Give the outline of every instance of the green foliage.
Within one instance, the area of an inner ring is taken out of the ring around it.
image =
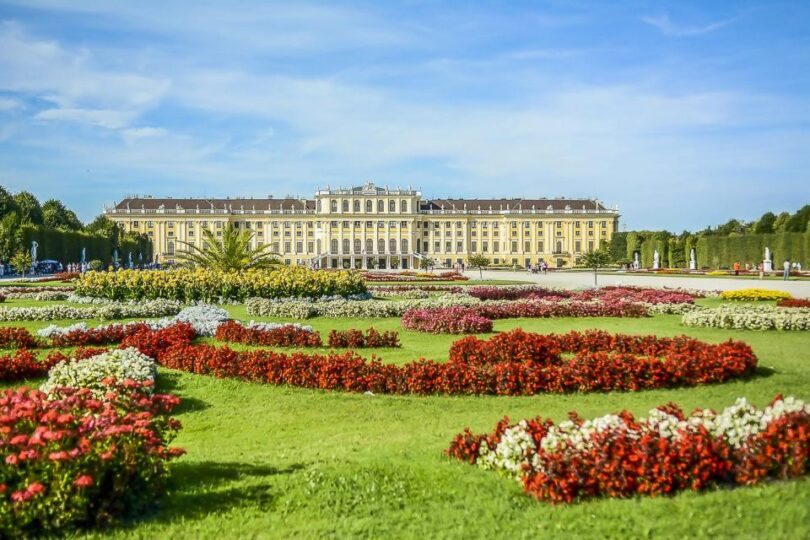
[[[11,258],[10,262],[12,267],[17,273],[22,274],[29,272],[33,263],[32,257],[29,251],[25,250],[20,250]]]
[[[611,261],[611,255],[607,250],[601,249],[596,251],[592,251],[584,254],[579,258],[578,264],[583,267],[594,269],[594,286],[597,286],[597,281],[598,269],[608,266]]]
[[[273,252],[269,251],[270,243],[254,248],[250,244],[255,233],[247,229],[237,230],[230,224],[223,226],[221,239],[215,236],[213,231],[209,229],[203,229],[203,248],[187,242],[177,241],[187,248],[177,254],[176,258],[180,260],[202,268],[226,272],[244,270],[250,268],[258,269],[275,267],[280,263]]]
[[[624,232],[615,232],[608,245],[608,249],[612,261],[617,263],[622,264],[627,260],[629,260],[628,255],[628,238],[627,240],[628,233]]]
[[[787,222],[784,229],[789,232],[804,232],[808,231],[808,224],[810,221],[810,205],[805,205],[794,214]]]
[[[419,264],[420,269],[424,270],[428,270],[429,269],[432,262],[431,258],[425,257],[420,259]],[[370,261],[374,261],[373,257]]]
[[[477,267],[479,270],[479,274],[482,279],[482,269],[490,264],[490,259],[482,254],[473,254],[468,258],[467,262],[470,267]]]
[[[0,219],[0,260],[6,260],[21,247],[19,226],[16,212],[9,212]]]
[[[42,209],[45,225],[51,228],[61,229],[73,231],[77,231],[82,229],[82,225],[74,212],[66,208],[61,201],[50,199],[42,205]]]
[[[88,262],[88,266],[89,270],[95,271],[99,271],[103,270],[105,266],[103,262],[101,260],[97,259],[93,259]]]
[[[44,220],[43,211],[37,198],[29,192],[25,191],[21,191],[14,195],[14,200],[17,206],[21,224],[44,225]]]
[[[753,231],[757,234],[771,234],[775,232],[774,227],[777,217],[773,212],[766,212],[758,221]]]
[[[18,212],[18,208],[15,200],[10,194],[4,187],[0,186],[0,218],[4,217],[10,213],[14,212],[14,213]]]

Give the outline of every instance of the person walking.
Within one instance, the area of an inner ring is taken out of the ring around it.
[[[784,270],[783,280],[788,280],[789,278],[791,267],[790,261],[786,259],[784,262],[783,266]]]
[[[739,261],[735,261],[733,264],[733,268],[735,276],[739,276],[740,269],[740,265]]]

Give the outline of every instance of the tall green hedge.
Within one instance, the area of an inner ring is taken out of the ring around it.
[[[41,260],[52,259],[65,263],[80,262],[82,248],[86,248],[86,260],[99,259],[107,265],[112,261],[113,250],[117,248],[120,260],[125,263],[130,251],[133,255],[133,260],[137,265],[138,259],[138,253],[142,253],[144,262],[151,261],[152,255],[151,243],[145,239],[134,240],[128,239],[123,240],[119,246],[115,246],[109,238],[99,235],[94,235],[82,232],[67,231],[37,226],[25,226],[20,230],[24,249],[30,249],[32,241],[36,241],[38,245],[37,259]]]
[[[736,260],[743,265],[747,263],[756,265],[763,260],[765,247],[769,247],[771,251],[771,258],[774,264],[774,268],[781,268],[784,259],[801,262],[805,267],[810,266],[810,233],[788,232],[780,232],[772,234],[754,234],[719,236],[703,236],[697,242],[697,257],[698,267],[723,268],[730,268]]]

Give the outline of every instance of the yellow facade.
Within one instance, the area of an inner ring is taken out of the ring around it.
[[[423,200],[419,191],[408,189],[387,189],[367,183],[361,187],[318,190],[313,199],[177,199],[129,198],[105,210],[106,215],[129,231],[149,235],[158,262],[171,263],[184,242],[201,245],[203,228],[220,229],[227,223],[253,231],[255,245],[271,244],[271,249],[287,264],[301,264],[326,268],[417,268],[425,261],[432,261],[435,266],[451,266],[465,262],[472,254],[484,254],[494,265],[525,266],[545,261],[552,267],[571,266],[580,254],[600,248],[618,229],[618,210],[605,208],[598,201],[587,199],[457,199]]]

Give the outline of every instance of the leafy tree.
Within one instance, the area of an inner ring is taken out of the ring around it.
[[[392,256],[390,259],[391,268],[394,269],[399,268],[400,264],[400,258],[396,256]]]
[[[756,225],[754,231],[757,234],[771,234],[775,232],[774,226],[776,221],[777,217],[773,212],[766,212],[759,220]]]
[[[483,279],[482,273],[483,267],[484,267],[490,264],[490,259],[482,254],[472,254],[468,259],[468,263],[470,267],[477,267],[479,270],[479,278]]]
[[[806,232],[808,227],[808,222],[810,222],[810,205],[805,205],[796,212],[786,223],[785,230],[789,232]]]
[[[782,232],[786,230],[786,226],[791,217],[788,212],[781,212],[777,217],[774,223],[774,232]]]
[[[29,271],[33,263],[31,255],[27,250],[20,250],[11,258],[10,262],[13,269],[18,273],[24,275],[28,271]]]
[[[184,245],[186,249],[181,251],[176,255],[177,259],[205,268],[226,271],[237,271],[249,268],[271,268],[280,264],[275,254],[269,251],[270,243],[253,249],[250,244],[255,233],[247,229],[237,230],[231,224],[227,224],[223,227],[221,240],[209,229],[203,229],[203,247],[200,248],[188,242],[178,241],[178,243]]]
[[[428,270],[430,267],[432,263],[432,259],[425,257],[420,259],[419,264],[420,269],[424,270]]]
[[[4,187],[0,186],[0,218],[4,217],[9,213],[18,211],[17,205],[14,199]]]
[[[598,286],[597,282],[598,270],[599,268],[606,267],[611,261],[610,253],[603,249],[600,250],[589,252],[582,256],[579,261],[580,266],[594,269],[594,287]]]
[[[120,244],[120,240],[123,236],[120,226],[102,214],[96,217],[93,222],[86,226],[85,230],[90,233],[102,235],[111,240],[112,244],[116,247]]]
[[[34,195],[26,191],[22,191],[14,195],[14,200],[17,207],[21,224],[44,225],[44,219],[42,209],[38,200]]]
[[[20,237],[20,230],[16,212],[9,212],[0,219],[0,259],[5,260],[11,257],[13,253],[20,249],[21,238]]]
[[[54,199],[50,199],[42,205],[42,209],[45,225],[49,227],[66,230],[77,231],[82,229],[82,224],[73,211],[66,208],[60,201]]]

